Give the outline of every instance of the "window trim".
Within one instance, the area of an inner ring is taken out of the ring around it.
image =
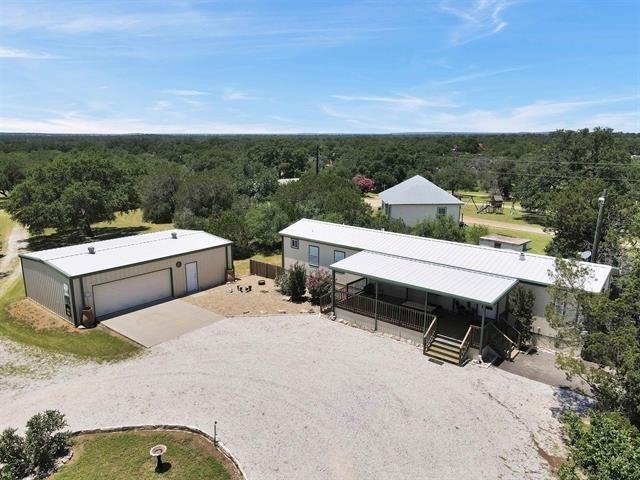
[[[439,217],[443,217],[447,215],[447,208],[446,206],[444,207],[437,207],[437,216]]]
[[[290,247],[293,249],[299,249],[299,239],[293,238],[291,238],[290,241]]]
[[[346,252],[339,250],[334,250],[334,263],[343,260],[345,257],[346,259]],[[336,254],[339,253],[343,255],[343,256],[340,260],[336,259]]]
[[[308,252],[308,262],[310,266],[315,267],[319,267],[320,261],[320,251],[319,246],[315,245],[309,245]],[[315,248],[317,252],[317,263],[312,263],[312,259],[311,250],[313,248]]]

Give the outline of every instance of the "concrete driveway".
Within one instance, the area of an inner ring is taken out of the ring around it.
[[[175,338],[223,319],[224,317],[209,310],[204,309],[180,299],[175,299],[112,318],[101,322],[105,326],[118,333],[146,347],[150,347]]]

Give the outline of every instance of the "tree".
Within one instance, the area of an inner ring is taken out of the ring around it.
[[[32,474],[36,474],[38,478],[48,475],[54,465],[55,459],[68,449],[70,432],[63,430],[67,425],[64,415],[57,410],[48,410],[31,417],[27,423],[26,434],[24,438],[17,434],[15,429],[9,428],[5,429],[0,436],[0,479],[5,480],[17,480]]]
[[[640,476],[640,432],[621,415],[615,412],[592,412],[588,416],[589,421],[585,422],[580,416],[570,413],[563,416],[563,425],[567,436],[570,453],[568,460],[559,470],[558,475],[561,480],[637,480]]]
[[[446,216],[440,216],[434,219],[426,219],[416,225],[413,229],[413,235],[458,242],[465,242],[465,233],[463,228],[450,216],[444,215]]]
[[[463,162],[454,162],[456,163],[451,163],[437,170],[434,179],[434,183],[446,190],[450,190],[453,195],[456,190],[472,190],[476,188],[477,180],[476,176],[473,171],[468,168]]]
[[[285,213],[281,209],[278,204],[267,201],[256,205],[249,209],[245,218],[247,232],[249,239],[249,246],[256,251],[272,251],[279,248],[282,240],[279,231],[286,227],[289,223]]]
[[[185,209],[193,213],[195,216],[203,218],[210,218],[230,208],[234,201],[235,195],[232,179],[223,171],[215,170],[208,170],[200,172],[194,172],[185,176],[178,189],[175,195],[175,207],[176,211]]]
[[[518,285],[511,295],[510,298],[510,315],[515,321],[521,331],[522,335],[521,339],[525,344],[531,339],[533,318],[533,309],[535,302],[535,296],[532,291],[519,285]]]
[[[558,333],[557,337],[559,341],[564,341],[575,346],[579,346],[584,329],[583,318],[583,306],[589,300],[590,294],[583,289],[590,274],[589,269],[571,258],[566,260],[559,257],[555,259],[554,268],[548,272],[552,282],[547,288],[550,299],[545,311],[545,316],[549,323]]]
[[[8,197],[9,193],[18,183],[24,179],[24,174],[22,169],[16,160],[8,159],[0,162],[0,196]]]
[[[156,223],[171,223],[175,210],[175,196],[179,188],[185,173],[185,169],[180,165],[168,162],[153,164],[148,174],[141,179],[140,188],[141,207],[143,211],[143,220]]]
[[[372,179],[368,178],[361,174],[357,174],[352,179],[353,183],[357,186],[361,193],[366,193],[371,191],[375,188],[375,183]]]
[[[28,173],[26,179],[15,187],[7,202],[7,210],[13,218],[29,228],[32,233],[42,233],[45,228],[70,229],[82,230],[88,236],[93,236],[91,223],[114,220],[117,212],[128,211],[137,207],[138,198],[133,174],[125,164],[114,160],[105,153],[96,151],[95,155],[85,154],[70,154],[58,157],[50,163],[35,168]]]

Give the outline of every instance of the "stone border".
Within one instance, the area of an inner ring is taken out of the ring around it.
[[[72,431],[71,437],[82,435],[87,435],[105,433],[111,433],[135,431],[178,431],[190,433],[203,437],[226,458],[231,462],[242,479],[247,480],[248,478],[244,471],[237,460],[233,456],[227,448],[218,440],[217,441],[209,434],[195,427],[179,425],[169,425],[161,424],[159,425],[148,425],[128,426],[101,428]]]

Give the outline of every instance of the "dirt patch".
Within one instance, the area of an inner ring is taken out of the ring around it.
[[[82,331],[36,303],[27,297],[12,304],[8,310],[11,316],[29,325],[37,331],[48,330],[63,330],[67,332],[74,333]]]
[[[320,307],[312,305],[309,301],[297,303],[292,302],[278,291],[273,280],[255,276],[248,276],[234,282],[210,289],[184,298],[185,301],[225,316],[246,316],[278,314],[318,313]],[[259,280],[265,280],[265,285],[258,285]],[[251,291],[247,291],[247,287],[251,287]]]
[[[547,462],[549,466],[553,471],[557,471],[566,461],[566,459],[560,456],[550,454],[542,448],[536,438],[532,434],[532,440],[536,448],[538,454]]]

